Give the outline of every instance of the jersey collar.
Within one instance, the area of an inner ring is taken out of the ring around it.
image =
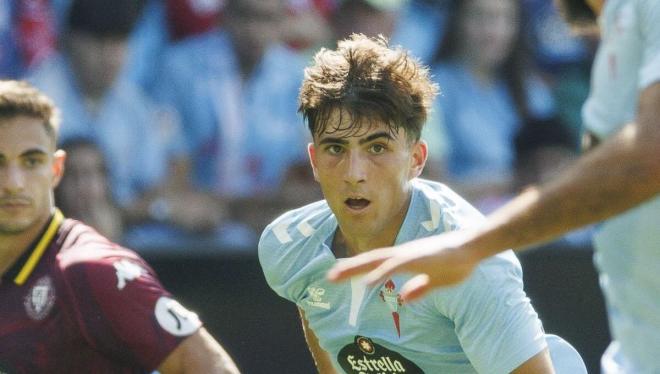
[[[54,237],[64,218],[60,210],[56,209],[52,217],[39,238],[31,245],[29,250],[25,251],[16,261],[9,270],[2,275],[3,280],[13,279],[13,282],[17,285],[23,285],[35,268]]]

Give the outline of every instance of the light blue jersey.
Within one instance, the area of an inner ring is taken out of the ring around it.
[[[603,370],[608,373],[660,373],[660,246],[660,198],[656,197],[647,203],[605,222],[595,236],[596,262],[600,271],[600,280],[607,302],[610,324],[614,341],[603,359]],[[626,124],[633,121],[641,91],[652,84],[660,81],[660,0],[608,0],[601,17],[602,40],[594,63],[592,79],[592,91],[583,111],[585,126],[600,137],[606,137],[614,133]]]
[[[286,213],[266,228],[259,244],[259,258],[269,285],[281,296],[297,304],[303,311],[322,348],[329,353],[337,370],[352,373],[508,373],[544,349],[546,344],[541,324],[523,289],[521,266],[511,250],[482,262],[467,281],[458,286],[433,292],[419,301],[410,304],[402,303],[398,292],[410,275],[399,275],[376,287],[366,287],[357,277],[346,283],[334,284],[326,281],[326,271],[338,261],[330,248],[338,226],[336,218],[324,200]],[[417,179],[413,182],[413,191],[409,209],[396,240],[397,244],[439,233],[466,227],[482,220],[481,214],[443,184]]]

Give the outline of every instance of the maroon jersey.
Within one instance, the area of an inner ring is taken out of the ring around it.
[[[159,282],[153,270],[135,253],[110,242],[91,228],[79,222],[63,218],[58,210],[42,235],[3,276],[0,285],[0,373],[140,373],[153,371],[183,339],[197,331],[201,325],[197,316],[177,303]]]

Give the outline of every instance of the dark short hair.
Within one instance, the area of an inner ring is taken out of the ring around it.
[[[25,81],[5,80],[0,80],[0,120],[14,118],[20,116],[25,116],[38,119],[42,121],[47,132],[56,144],[59,128],[60,120],[59,111],[52,101],[40,91]]]
[[[68,13],[68,26],[70,30],[80,31],[100,37],[107,37],[126,38],[131,33],[141,14],[146,0],[73,0]]]
[[[438,91],[437,85],[430,80],[428,68],[401,48],[390,48],[386,39],[382,36],[371,38],[361,34],[353,34],[349,38],[339,41],[336,50],[322,48],[314,57],[312,65],[306,68],[299,96],[299,111],[303,116],[313,136],[323,133],[327,127],[332,110],[338,109],[348,114],[352,120],[348,128],[355,133],[367,129],[374,119],[388,125],[391,131],[396,131],[400,128],[404,129],[409,139],[416,141],[420,139],[422,128],[431,109],[433,100]]]
[[[588,4],[583,0],[554,0],[555,5],[565,20],[573,29],[579,33],[592,33],[597,32],[597,16]]]

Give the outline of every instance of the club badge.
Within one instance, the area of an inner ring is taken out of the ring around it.
[[[399,309],[403,304],[403,300],[399,294],[396,290],[396,286],[394,282],[390,278],[383,286],[380,291],[380,297],[382,301],[386,303],[391,312],[394,324],[397,331],[397,334],[400,338],[400,330]]]
[[[24,297],[24,304],[27,315],[34,320],[41,320],[45,318],[54,306],[55,300],[55,291],[53,283],[49,276],[43,276],[37,280]]]

